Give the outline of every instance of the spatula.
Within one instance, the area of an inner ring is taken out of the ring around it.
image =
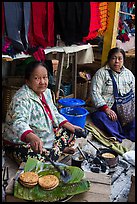
[[[49,158],[50,157],[46,155],[45,151],[43,151],[41,155],[45,157],[46,159],[47,160],[55,167],[58,172],[60,172],[60,175],[63,182],[66,183],[69,181],[70,181],[71,177],[69,173],[65,170],[64,169],[60,169],[60,168],[56,163],[55,165],[54,161]]]
[[[87,159],[81,148],[78,146],[77,147],[77,148],[85,160],[87,160]]]

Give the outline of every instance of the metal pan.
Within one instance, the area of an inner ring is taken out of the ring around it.
[[[116,152],[109,148],[97,148],[91,141],[87,140],[87,142],[93,146],[97,151],[96,150],[96,155],[102,159],[104,159],[107,163],[110,168],[113,167],[114,167],[118,164],[119,160],[118,155]],[[101,155],[105,154],[103,153],[110,153],[115,156],[113,157],[115,158],[107,158]]]
[[[110,149],[106,148],[99,148],[99,152],[97,149],[96,155],[101,158],[103,158],[107,163],[110,168],[117,166],[118,162],[119,162],[119,158],[117,153],[114,151]],[[108,156],[110,152],[110,155],[114,155],[114,156],[112,159],[111,157],[109,158],[104,157],[103,155],[106,155],[103,153],[108,153]]]

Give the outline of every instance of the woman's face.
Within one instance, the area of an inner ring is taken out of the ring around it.
[[[39,65],[39,66],[35,68],[31,75],[29,80],[26,80],[26,84],[38,95],[40,96],[42,92],[43,93],[45,91],[48,85],[48,75],[47,71],[45,67],[41,65]]]
[[[120,72],[121,67],[122,68],[124,60],[123,58],[123,54],[120,52],[116,52],[118,53],[114,53],[110,59],[108,63],[109,66],[113,71]]]

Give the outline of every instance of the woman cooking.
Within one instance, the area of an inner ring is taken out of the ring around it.
[[[57,160],[61,152],[74,153],[74,149],[70,146],[74,144],[75,137],[74,133],[76,129],[81,129],[81,127],[73,125],[67,121],[65,117],[60,114],[57,109],[52,100],[52,97],[50,89],[48,89],[48,74],[47,69],[44,63],[36,61],[29,63],[26,68],[25,75],[25,79],[26,83],[16,92],[10,104],[6,117],[6,121],[4,129],[3,138],[5,153],[15,160],[16,160],[19,165],[22,161],[26,161],[28,156],[35,156],[41,160],[42,158],[41,154],[44,150],[53,160]]]
[[[96,126],[110,135],[116,137],[119,142],[122,142],[122,139],[126,138],[132,140],[130,141],[135,141],[135,117],[134,117],[128,122],[124,124],[121,119],[125,120],[124,119],[124,115],[121,114],[120,110],[116,104],[116,98],[121,97],[121,100],[125,96],[127,96],[132,90],[133,94],[131,95],[135,95],[135,78],[132,72],[124,66],[125,52],[121,49],[116,47],[111,49],[108,54],[107,63],[101,68],[96,72],[92,79],[91,84],[91,99],[95,108],[91,112],[91,118],[93,122]],[[130,115],[134,116],[135,115],[134,108],[135,104],[134,103],[134,97],[132,98],[133,104],[127,107],[127,110],[126,114],[125,119],[130,119]],[[128,105],[124,103],[123,108],[124,108]]]

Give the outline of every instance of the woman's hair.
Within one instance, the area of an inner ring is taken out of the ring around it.
[[[116,47],[111,49],[110,50],[108,54],[107,59],[107,60],[104,64],[104,66],[109,62],[112,56],[116,53],[120,52],[123,56],[123,64],[125,60],[126,55],[125,57],[125,51],[123,49]]]
[[[28,64],[27,65],[25,71],[25,79],[29,80],[31,75],[36,68],[40,65],[46,68],[44,69],[47,69],[46,65],[45,64],[45,63],[37,61],[33,61]],[[48,74],[48,69],[47,71]]]

